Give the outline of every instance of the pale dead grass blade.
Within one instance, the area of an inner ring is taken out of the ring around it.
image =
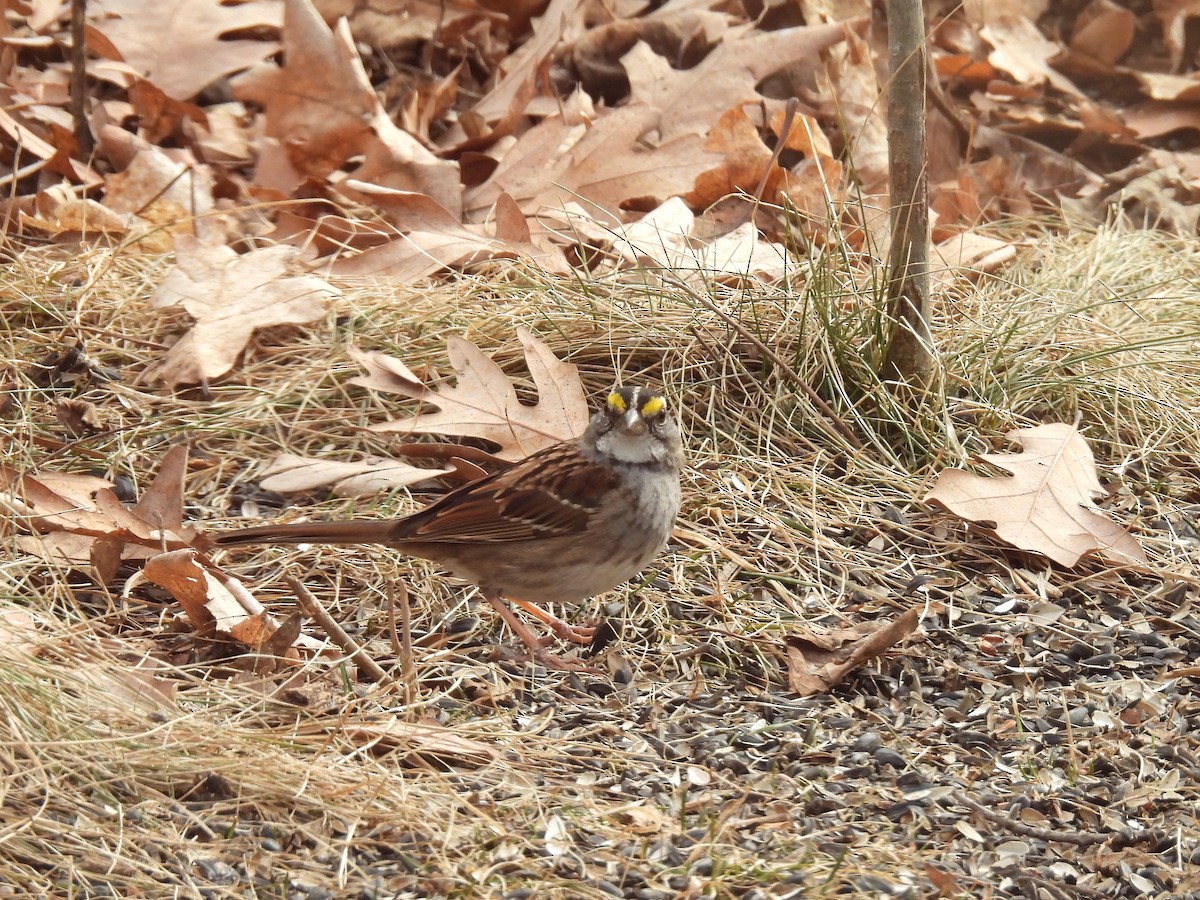
[[[877,381],[877,278],[870,261],[841,246],[806,259],[811,276],[780,291],[709,283],[700,303],[655,271],[570,281],[499,263],[440,286],[346,285],[322,322],[259,331],[226,381],[170,395],[134,380],[188,324],[158,317],[148,303],[166,262],[104,249],[26,251],[0,274],[0,356],[6,360],[3,461],[16,470],[87,472],[107,478],[127,502],[143,493],[166,445],[187,439],[192,451],[184,489],[188,521],[221,528],[240,516],[403,515],[425,500],[401,489],[366,500],[272,494],[257,485],[266,463],[280,452],[333,460],[395,455],[388,439],[366,429],[399,411],[353,383],[352,345],[422,364],[426,383],[450,372],[446,336],[460,333],[489,354],[527,402],[536,398],[514,329],[522,325],[578,370],[589,396],[607,389],[617,373],[662,384],[680,403],[689,452],[684,511],[672,548],[637,582],[565,614],[613,619],[616,679],[534,674],[504,658],[502,633],[475,596],[425,564],[385,550],[269,548],[222,557],[271,612],[286,618],[296,576],[385,672],[396,665],[388,598],[401,580],[411,595],[411,702],[355,681],[351,669],[314,660],[286,676],[249,671],[236,646],[199,640],[162,593],[97,583],[80,569],[20,552],[15,521],[0,521],[0,608],[32,615],[38,640],[22,639],[20,661],[0,657],[0,788],[5,798],[0,878],[43,894],[316,893],[463,897],[520,893],[545,897],[932,895],[935,882],[966,896],[999,897],[1070,878],[1096,895],[1166,897],[1189,891],[1189,861],[1200,849],[1192,807],[1200,773],[1193,737],[1200,719],[1187,661],[1199,656],[1200,347],[1200,257],[1194,244],[1114,230],[1066,238],[1045,235],[1018,267],[947,288],[935,322],[945,393],[910,409]],[[940,470],[1002,446],[1010,429],[1079,417],[1108,494],[1100,506],[1138,536],[1150,561],[1139,571],[1089,564],[1069,570],[1007,550],[919,503]],[[915,606],[922,622],[902,644],[850,673],[832,692],[799,698],[786,690],[786,638],[802,625],[831,630],[887,620]],[[112,689],[150,659],[175,696],[148,709]],[[92,402],[104,431],[68,434],[53,408],[64,397]],[[431,722],[461,740],[428,751],[394,722]],[[36,365],[79,341],[92,364]],[[858,446],[830,426],[813,393],[850,429]],[[1071,834],[1104,838],[1084,855]]]

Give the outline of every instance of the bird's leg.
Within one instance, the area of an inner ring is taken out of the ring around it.
[[[528,648],[531,658],[550,669],[565,671],[598,672],[598,670],[579,659],[555,655],[544,648],[543,640],[533,634],[519,619],[503,598],[484,594],[485,598],[496,610],[503,620]]]
[[[541,607],[529,602],[511,598],[509,602],[527,612],[535,618],[547,625],[556,636],[563,640],[582,645],[591,645],[596,629],[590,626],[577,626],[570,624]]]

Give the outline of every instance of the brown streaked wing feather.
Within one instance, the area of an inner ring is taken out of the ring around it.
[[[393,540],[436,543],[482,543],[518,541],[583,532],[602,498],[616,485],[616,477],[609,469],[591,464],[578,465],[579,452],[574,445],[558,445],[534,455],[508,470],[458,489],[425,509],[399,522],[393,533]]]

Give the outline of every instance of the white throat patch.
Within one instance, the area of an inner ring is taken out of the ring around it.
[[[599,437],[595,446],[599,452],[621,462],[630,463],[646,463],[658,461],[662,454],[662,443],[648,435],[636,436],[626,434],[617,427]]]

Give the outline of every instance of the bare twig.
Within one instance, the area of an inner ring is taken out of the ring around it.
[[[305,585],[296,578],[289,576],[285,580],[295,593],[304,613],[312,618],[325,632],[351,659],[368,678],[381,685],[390,687],[395,686],[395,682],[341,627],[329,614]]]
[[[1089,833],[1041,828],[1027,825],[1014,820],[1011,816],[995,812],[963,796],[956,796],[955,801],[975,812],[993,824],[999,825],[1011,833],[1043,841],[1064,843],[1085,847],[1106,842],[1123,835],[1114,832],[1098,833]]]
[[[413,659],[413,649],[410,600],[407,586],[402,580],[388,584],[387,599],[390,624],[390,638],[394,652],[399,662],[405,697],[406,706],[412,707],[416,701],[417,691],[417,682]],[[399,635],[396,628],[397,614],[399,608]],[[397,589],[401,595],[397,601]]]
[[[71,30],[72,38],[71,59],[70,104],[74,127],[74,134],[78,148],[80,158],[86,160],[92,153],[94,142],[87,119],[86,44],[86,8],[87,0],[71,0]]]

